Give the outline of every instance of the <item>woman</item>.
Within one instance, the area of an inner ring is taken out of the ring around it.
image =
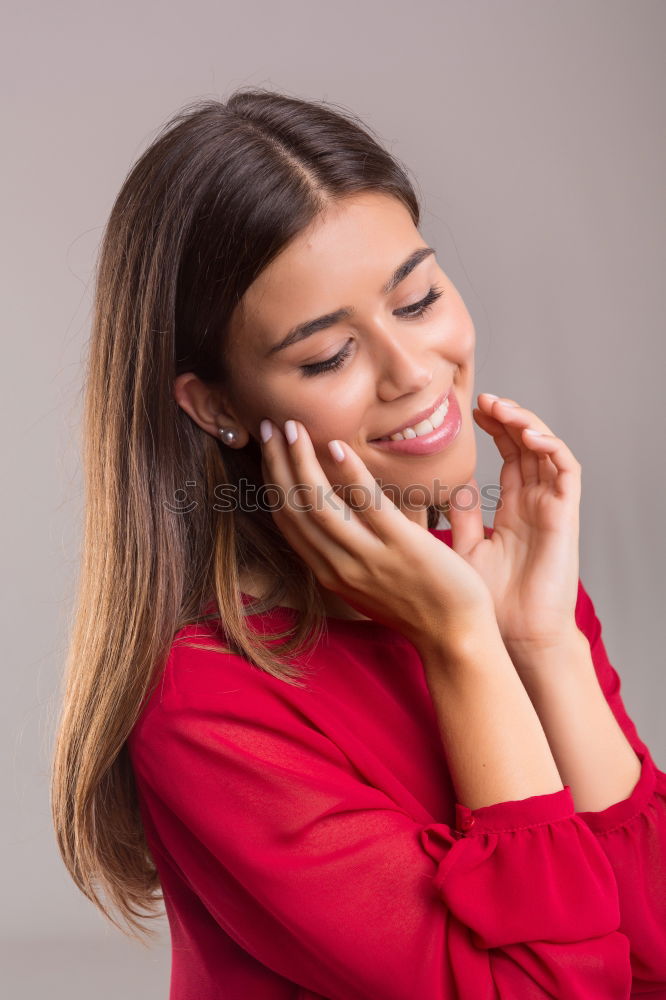
[[[86,519],[83,563],[54,768],[53,809],[59,848],[76,885],[122,930],[114,906],[137,938],[163,896],[173,941],[171,1000],[304,997],[376,1000],[476,997],[628,997],[632,991],[666,996],[666,782],[625,711],[592,602],[578,579],[580,466],[566,445],[533,413],[513,401],[481,393],[473,408],[474,328],[460,296],[419,232],[419,205],[405,170],[352,114],[262,90],[239,90],[225,102],[198,103],[172,120],[129,173],[114,205],[101,249],[85,414]],[[473,421],[494,440],[504,460],[494,527],[483,531]],[[446,510],[451,529],[436,526]]]

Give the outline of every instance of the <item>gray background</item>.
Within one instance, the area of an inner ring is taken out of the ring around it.
[[[425,208],[422,231],[468,304],[478,335],[476,390],[512,396],[539,414],[570,446],[583,465],[581,576],[596,605],[611,660],[620,673],[625,704],[660,768],[665,766],[663,626],[666,557],[663,376],[665,368],[663,275],[665,259],[664,0],[505,0],[326,2],[164,3],[120,0],[116,4],[5,2],[1,68],[5,97],[2,201],[4,313],[2,383],[4,584],[3,788],[2,966],[11,980],[6,996],[60,998],[167,998],[169,943],[164,921],[161,947],[148,951],[122,937],[75,888],[56,854],[48,801],[48,770],[72,590],[78,566],[82,507],[78,429],[82,368],[90,322],[92,266],[103,225],[129,166],[172,112],[196,97],[225,97],[237,86],[250,84],[340,103],[360,114],[418,178]],[[479,481],[496,482],[500,464],[493,446],[479,430]]]

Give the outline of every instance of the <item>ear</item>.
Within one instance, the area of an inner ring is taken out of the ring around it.
[[[236,435],[236,446],[243,447],[248,441],[250,436],[248,431],[230,407],[222,392],[202,380],[192,372],[187,372],[176,377],[173,384],[173,395],[176,402],[200,427],[220,441],[220,428],[233,430]]]

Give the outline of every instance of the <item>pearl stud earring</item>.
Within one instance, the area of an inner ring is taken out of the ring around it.
[[[219,432],[225,444],[230,445],[237,443],[237,436],[236,432],[232,429],[227,429],[220,427]]]

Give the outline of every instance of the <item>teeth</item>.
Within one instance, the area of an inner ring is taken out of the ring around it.
[[[407,427],[402,432],[398,432],[390,436],[390,438],[383,438],[380,440],[402,440],[414,438],[431,432],[442,424],[448,411],[449,402],[448,397],[443,404],[432,414],[430,418],[423,420],[413,427]]]

